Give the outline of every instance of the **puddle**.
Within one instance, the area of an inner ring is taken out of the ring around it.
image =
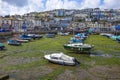
[[[91,57],[95,56],[106,57],[110,58],[114,56],[107,54],[90,54]]]
[[[113,57],[120,58],[120,52],[119,54],[117,53],[118,54],[114,53],[110,53],[108,54],[103,51],[99,50],[97,50],[92,52],[91,51],[90,57],[95,57],[93,56],[101,57],[105,57],[109,58]]]

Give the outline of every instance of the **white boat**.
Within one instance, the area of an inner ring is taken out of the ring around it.
[[[112,34],[106,33],[102,33],[99,35],[104,36],[105,36],[109,38],[114,35]]]
[[[66,32],[64,33],[60,32],[59,34],[62,36],[67,36],[71,33],[70,32]]]
[[[30,41],[27,40],[19,39],[15,39],[18,41],[22,43],[26,43]]]
[[[80,63],[73,57],[71,57],[62,53],[52,53],[54,54],[49,54],[44,56],[44,58],[50,61],[51,62],[64,65],[75,65]]]

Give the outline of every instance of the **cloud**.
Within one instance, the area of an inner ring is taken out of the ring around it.
[[[4,2],[8,3],[10,5],[19,6],[17,7],[22,7],[28,5],[28,0],[1,0]]]
[[[120,0],[104,0],[103,3],[103,5],[101,5],[101,8],[115,8],[119,9],[120,8],[119,4],[120,6],[120,1],[119,3]]]
[[[33,11],[38,11],[36,12],[40,11],[43,11],[44,7],[44,5],[43,0],[29,0],[29,4],[28,7],[30,12]]]
[[[114,0],[116,1],[112,0],[0,0],[0,15],[7,15],[11,14],[9,15],[18,14],[23,14],[31,12],[37,12],[49,10],[58,9],[77,9],[90,8],[94,8],[98,7],[103,8],[118,8],[116,9],[120,8],[119,4],[120,6],[119,0]]]
[[[43,2],[42,1],[44,0],[28,0],[27,5],[22,6],[18,6],[17,4],[17,6],[12,4],[9,4],[12,2],[8,3],[10,2],[2,1],[0,1],[1,6],[0,4],[1,8],[0,6],[0,13],[1,11],[0,15],[9,15],[20,14],[20,15],[31,12],[38,11],[36,12],[41,11],[43,11],[44,7]],[[13,0],[11,0],[11,1],[12,1]],[[24,0],[22,0],[22,1],[23,1]],[[27,0],[25,0],[25,1],[26,1]]]
[[[91,0],[93,1],[89,0],[84,0],[81,4],[81,8],[95,8],[100,6],[101,0]]]
[[[80,7],[78,2],[74,0],[47,0],[46,3],[45,8],[46,6],[46,10],[59,9],[72,9],[79,8]]]

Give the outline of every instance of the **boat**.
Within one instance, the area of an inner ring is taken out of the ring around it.
[[[25,43],[29,42],[29,40],[19,39],[14,39],[18,41],[18,42]]]
[[[55,53],[49,54],[44,56],[44,58],[50,61],[51,62],[63,65],[76,65],[80,63],[75,59],[76,58],[63,54],[65,53],[59,52],[61,53]]]
[[[116,41],[120,43],[120,38],[116,38]]]
[[[71,43],[69,44],[64,44],[64,48],[67,50],[78,52],[89,52],[94,46],[89,44],[79,43]]]
[[[55,34],[46,34],[46,37],[49,38],[54,38],[55,36]]]
[[[16,45],[17,46],[21,45],[21,42],[18,41],[13,39],[9,39],[7,42],[8,45]]]
[[[43,35],[32,34],[28,34],[27,36],[34,39],[39,39],[43,37]]]
[[[0,43],[0,50],[5,50],[6,49],[3,43]]]
[[[24,34],[22,35],[20,35],[20,39],[27,40],[29,40],[29,42],[32,38]]]
[[[84,43],[84,39],[82,38],[78,38],[74,37],[70,39],[69,43]]]
[[[81,38],[85,39],[89,36],[88,35],[87,33],[79,33],[74,36],[77,38]]]
[[[109,38],[114,35],[112,34],[106,33],[102,33],[99,35],[104,36],[108,38]]]
[[[112,40],[120,39],[120,36],[118,36],[115,35],[110,37]]]
[[[60,32],[59,34],[62,36],[67,36],[71,33],[69,32]]]

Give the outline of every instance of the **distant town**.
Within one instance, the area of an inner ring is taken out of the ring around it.
[[[116,29],[112,27],[115,26],[119,25],[120,21],[120,9],[103,9],[103,10],[99,8],[89,8],[85,9],[77,10],[73,9],[69,10],[65,9],[58,9],[49,11],[41,12],[32,12],[22,15],[12,15],[0,16],[0,29],[3,30],[11,30],[15,32],[21,32],[25,30],[28,31],[32,30],[41,31],[58,30],[69,30],[74,28],[75,30],[79,30],[87,27],[94,28],[95,28],[99,31],[113,31]]]

